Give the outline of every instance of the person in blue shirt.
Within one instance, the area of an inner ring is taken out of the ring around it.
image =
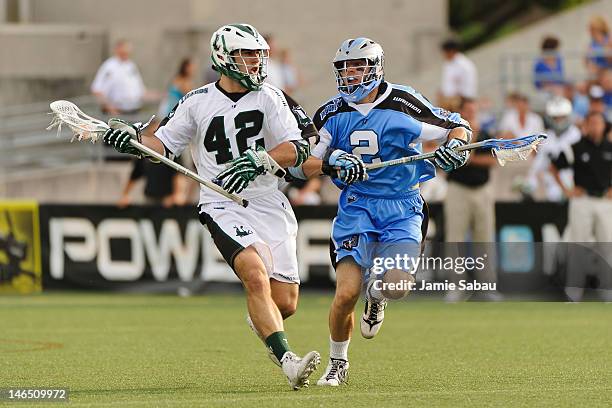
[[[313,120],[319,132],[320,139],[311,156],[301,167],[288,169],[294,177],[305,178],[326,174],[342,189],[337,216],[334,220],[332,231],[332,262],[336,268],[337,286],[330,312],[330,362],[318,385],[336,386],[346,382],[348,366],[348,347],[354,319],[354,309],[364,281],[366,285],[366,302],[361,324],[362,335],[367,338],[374,337],[382,324],[386,300],[405,297],[414,281],[415,268],[406,264],[381,267],[380,263],[407,253],[414,259],[419,256],[424,235],[422,225],[426,219],[423,200],[419,192],[419,184],[435,176],[435,167],[430,161],[419,161],[412,164],[386,167],[366,172],[365,163],[375,163],[421,153],[421,142],[436,141],[443,143],[436,151],[435,163],[447,172],[466,164],[468,153],[453,150],[469,142],[471,134],[470,125],[457,114],[432,106],[427,99],[410,87],[384,82],[382,46],[366,37],[343,41],[333,61],[339,94],[328,101],[317,111]],[[403,283],[404,287],[395,289],[389,285]]]
[[[558,52],[559,44],[559,40],[555,37],[546,37],[541,44],[542,56],[535,61],[533,70],[534,76],[534,86],[540,90],[550,90],[555,87],[561,87],[564,83],[564,69],[562,59]]]

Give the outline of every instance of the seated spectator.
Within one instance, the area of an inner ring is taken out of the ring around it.
[[[589,102],[587,86],[586,82],[582,81],[575,84],[568,82],[565,84],[564,97],[571,101],[573,112],[573,119],[576,124],[581,123],[589,110]]]
[[[604,100],[605,93],[602,87],[598,85],[592,85],[589,90],[589,110],[593,112],[599,113],[605,117],[606,121],[606,132],[610,130],[610,122],[612,122],[612,119],[609,114],[610,113],[608,109]]]
[[[196,70],[196,66],[191,58],[186,58],[181,61],[177,74],[174,77],[165,97],[161,102],[158,114],[160,120],[166,117],[177,104],[184,95],[194,88],[193,80]]]
[[[603,92],[603,101],[606,106],[606,115],[610,120],[610,115],[612,108],[612,68],[608,68],[600,71],[599,78],[599,83],[602,88]]]
[[[521,137],[541,133],[545,130],[542,118],[537,114],[531,111],[527,96],[517,93],[514,97],[514,102],[515,108],[507,109],[502,116],[498,129],[500,137],[505,138],[510,138]]]
[[[462,97],[473,98],[477,97],[477,72],[476,67],[472,61],[460,52],[460,44],[457,40],[449,39],[441,45],[442,52],[445,60],[442,74],[440,90],[438,96],[438,106],[451,111],[457,111]]]
[[[589,31],[591,39],[586,60],[587,68],[594,77],[598,75],[599,69],[612,68],[612,42],[610,38],[610,30],[607,20],[602,16],[593,16],[589,23]]]
[[[555,37],[549,36],[544,39],[541,45],[542,54],[535,62],[533,70],[534,76],[534,85],[539,90],[555,92],[556,90],[561,88],[564,83],[564,71],[562,59],[558,51],[559,45],[559,40]]]

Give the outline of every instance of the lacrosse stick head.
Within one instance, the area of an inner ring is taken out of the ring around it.
[[[73,137],[71,141],[75,140],[89,140],[94,143],[109,129],[108,125],[102,121],[85,114],[72,102],[63,100],[58,100],[50,104],[52,120],[47,130],[57,127],[58,137],[64,124],[73,132]]]
[[[507,162],[523,160],[527,160],[527,159],[531,153],[537,151],[537,147],[547,136],[543,134],[538,134],[509,140],[497,139],[491,141],[492,154],[496,157],[500,165],[504,166]]]

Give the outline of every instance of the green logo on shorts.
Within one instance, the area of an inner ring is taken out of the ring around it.
[[[245,227],[243,226],[239,226],[241,227],[234,226],[234,228],[236,232],[236,236],[238,237],[242,237],[247,236],[253,233],[253,232],[249,230],[245,230]]]

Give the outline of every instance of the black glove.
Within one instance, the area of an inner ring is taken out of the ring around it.
[[[130,140],[134,139],[141,143],[139,129],[132,125],[120,119],[109,119],[109,124],[110,128],[104,133],[103,138],[104,143],[115,148],[118,152],[123,153],[132,154],[142,159],[143,154],[137,149],[130,144]]]

